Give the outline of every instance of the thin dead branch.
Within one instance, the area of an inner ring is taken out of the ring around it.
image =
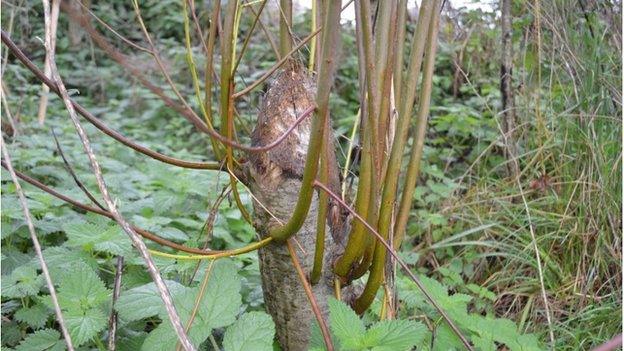
[[[33,244],[34,249],[41,265],[42,270],[50,295],[58,322],[67,346],[70,351],[74,350],[70,335],[65,324],[60,306],[58,300],[55,288],[53,283],[38,240],[27,202],[12,165],[11,159],[7,149],[4,138],[0,133],[0,137],[3,160],[3,164],[10,174],[20,201]]]
[[[115,304],[120,295],[121,289],[121,281],[123,269],[124,260],[124,256],[118,256],[116,262],[116,268],[113,289],[113,293],[111,307],[111,314],[109,320],[108,351],[115,351],[116,347],[116,336],[118,316],[117,312],[115,309]]]
[[[73,169],[73,168],[67,159],[61,147],[55,132],[51,127],[52,134],[55,141],[56,148],[64,163],[66,169],[76,184],[91,201],[99,208],[104,211],[106,210],[104,206],[97,200],[78,178]]]
[[[100,166],[93,151],[88,137],[77,116],[76,111],[72,103],[56,66],[55,57],[55,53],[51,45],[50,16],[50,5],[49,0],[43,0],[44,16],[46,31],[45,41],[46,53],[50,58],[51,73],[66,108],[80,138],[88,157],[99,188],[105,203],[112,215],[118,223],[128,235],[145,262],[149,273],[153,280],[161,298],[170,321],[184,349],[188,351],[194,351],[195,349],[184,330],[169,291],[145,244],[140,237],[118,211],[115,203],[110,196],[109,192],[103,177]]]
[[[51,33],[52,39],[51,43],[52,47],[52,50],[55,50],[56,44],[56,38],[57,28],[59,13],[59,7],[62,0],[52,0],[51,19]],[[42,88],[40,100],[39,105],[38,116],[38,120],[41,125],[44,123],[46,115],[48,100],[49,88],[46,84],[42,84]],[[46,54],[45,62],[44,67],[46,77],[51,78],[50,63],[50,57]]]

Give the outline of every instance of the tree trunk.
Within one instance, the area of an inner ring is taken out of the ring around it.
[[[255,225],[261,236],[265,237],[271,228],[288,221],[297,202],[310,136],[311,117],[307,118],[278,146],[266,152],[249,154],[248,173],[250,188],[254,195]],[[314,315],[286,247],[283,243],[274,242],[259,250],[260,267],[266,308],[275,321],[278,340],[284,350],[306,350],[309,341],[310,327]],[[301,65],[292,62],[279,73],[264,97],[256,127],[252,135],[252,144],[258,146],[269,144],[285,132],[303,112],[315,103],[316,87],[313,79]],[[340,250],[338,242],[344,230],[345,217],[334,204],[330,204],[326,230],[325,245],[323,272],[320,281],[311,287],[323,314],[327,315],[327,298],[333,294],[333,275],[331,269],[333,261]],[[307,217],[301,229],[294,237],[296,241],[295,250],[305,273],[309,276],[313,266],[316,240],[316,223],[318,212],[318,192],[314,197]],[[333,144],[329,156],[331,187],[335,190],[339,188]]]

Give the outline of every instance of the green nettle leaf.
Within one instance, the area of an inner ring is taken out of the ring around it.
[[[225,351],[247,351],[245,350],[269,351],[273,350],[273,340],[275,332],[274,322],[270,316],[263,312],[250,312],[242,315],[234,324],[227,328],[223,340],[223,346]]]
[[[71,267],[61,276],[58,291],[58,298],[66,323],[75,346],[79,346],[90,340],[106,327],[107,323],[107,316],[102,310],[102,304],[110,299],[111,291],[107,289],[102,281],[96,273],[86,264],[81,262],[68,267]],[[49,308],[53,308],[51,300],[49,296],[40,298]]]
[[[76,246],[83,247],[89,251],[92,250],[107,252],[117,255],[127,256],[132,253],[132,246],[128,237],[124,235],[120,228],[115,225],[111,225],[106,222],[98,221],[94,223],[88,222],[75,222],[64,225],[63,228],[68,237],[66,244],[71,247]]]
[[[467,314],[468,303],[472,300],[471,296],[457,293],[449,296],[448,288],[434,279],[422,275],[419,277],[427,290],[431,295],[445,310],[453,320],[462,320]],[[410,290],[410,296],[406,296],[406,301],[426,312],[431,316],[437,316],[437,311],[432,308],[420,290],[416,290],[417,288],[410,284],[408,289]]]
[[[340,341],[343,348],[348,349],[356,349],[360,343],[362,335],[364,335],[365,329],[364,324],[354,311],[344,303],[334,298],[329,298],[328,303],[330,314],[330,327],[332,332]]]
[[[53,312],[43,304],[39,303],[30,307],[24,308],[19,309],[14,315],[15,319],[21,322],[28,324],[31,328],[35,329],[39,329],[44,327],[46,323],[48,318]]]
[[[53,281],[55,282],[67,273],[71,268],[74,265],[78,262],[87,265],[93,269],[93,270],[98,269],[98,262],[88,253],[81,250],[70,249],[62,246],[57,246],[53,247],[50,247],[43,250],[43,255],[51,274]],[[35,257],[32,262],[36,267],[40,269],[40,261]]]
[[[37,295],[41,287],[43,287],[45,283],[43,276],[39,275],[34,267],[29,265],[27,266],[22,266],[15,269],[10,275],[2,277],[1,293],[4,298],[18,298]]]
[[[64,312],[64,318],[73,343],[77,346],[85,343],[93,338],[101,331],[106,328],[108,319],[105,313],[101,309],[93,308],[85,310],[75,308],[71,308]]]
[[[108,226],[103,224],[96,224],[80,221],[82,222],[73,222],[63,225],[63,230],[67,235],[68,239],[66,245],[73,247],[74,246],[93,246],[97,242],[99,238],[108,228]]]
[[[480,298],[484,298],[494,302],[496,301],[496,294],[488,290],[488,289],[475,284],[469,284],[465,287],[473,293],[478,295]]]
[[[43,329],[45,330],[40,330],[28,335],[15,349],[15,351],[60,351],[65,350],[65,345],[64,341],[60,339],[60,333],[53,329]]]
[[[90,267],[85,264],[76,264],[74,268],[67,272],[62,278],[59,285],[59,301],[63,309],[74,309],[78,308],[85,310],[96,307],[100,304],[108,300],[111,293],[105,286],[103,282],[99,277]]]
[[[13,346],[19,343],[22,338],[22,333],[20,328],[16,322],[9,322],[3,321],[0,328],[0,333],[2,344],[2,346]]]
[[[422,344],[427,334],[428,330],[422,323],[408,320],[389,320],[379,322],[374,325],[368,330],[364,336],[364,344],[368,346],[371,350],[378,351],[389,351],[410,350],[415,346]]]
[[[182,291],[172,292],[175,305],[182,321],[185,326],[191,316],[195,316],[188,334],[192,342],[197,345],[207,339],[213,329],[227,326],[234,322],[241,306],[241,280],[236,266],[230,261],[220,260],[215,262],[202,298],[199,301],[197,312],[194,311],[197,297],[200,292],[200,287],[188,288],[183,288]],[[141,349],[153,351],[160,350],[167,351],[175,348],[177,339],[163,307],[159,311],[159,316],[163,322],[148,335]],[[160,300],[157,306],[162,306]]]
[[[187,241],[189,239],[188,235],[181,230],[177,228],[173,227],[165,227],[158,232],[161,237],[171,240],[183,242]]]
[[[328,302],[330,314],[329,318],[334,344],[337,350],[352,351],[368,350],[381,351],[410,350],[415,346],[422,344],[429,333],[427,329],[422,323],[408,320],[395,320],[378,322],[366,330],[363,322],[352,309],[342,302],[332,298]],[[313,323],[310,349],[315,351],[326,350],[318,325]]]
[[[493,339],[476,335],[471,338],[471,339],[476,349],[483,351],[496,351],[496,346]]]
[[[506,319],[496,318],[486,318],[479,316],[470,316],[471,317],[467,326],[476,334],[480,336],[479,340],[483,340],[493,341],[506,345],[510,350],[515,351],[541,350],[537,338],[531,334],[522,335],[518,332],[517,327],[513,321]]]
[[[115,305],[117,311],[120,319],[126,322],[131,322],[158,315],[164,309],[161,298],[153,282],[122,292]],[[164,281],[173,297],[185,291],[186,287],[174,281]]]
[[[438,326],[435,331],[434,335],[434,339],[432,351],[454,351],[463,350],[464,346],[459,338],[450,328],[446,323],[443,323]]]

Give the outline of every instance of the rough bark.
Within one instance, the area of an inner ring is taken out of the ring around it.
[[[265,153],[253,153],[249,155],[248,176],[251,189],[256,198],[254,202],[254,217],[256,228],[264,238],[271,228],[287,221],[290,217],[297,201],[310,135],[311,117],[302,122],[281,144]],[[278,340],[284,350],[306,350],[309,340],[310,326],[314,316],[285,244],[273,243],[259,250],[260,266],[266,309],[275,321]],[[313,79],[300,64],[289,63],[287,68],[280,72],[272,83],[263,100],[256,127],[252,135],[252,144],[259,146],[268,144],[286,131],[303,112],[314,104],[316,89]],[[312,287],[322,313],[327,315],[327,298],[333,294],[333,276],[331,270],[332,262],[340,250],[339,239],[343,232],[344,214],[338,211],[336,206],[330,203],[326,232],[333,234],[326,235],[323,274],[319,282]],[[297,255],[305,272],[309,275],[313,266],[318,206],[318,193],[316,193],[307,217],[300,231],[295,235]],[[330,153],[329,160],[332,188],[339,189],[338,173],[334,154]]]
[[[518,163],[514,159],[517,154],[516,141],[515,134],[516,122],[514,98],[514,93],[512,83],[513,55],[511,5],[512,0],[501,0],[501,21],[502,43],[501,83],[500,87],[502,99],[502,126],[506,148],[507,165],[509,176],[517,177],[519,173]]]

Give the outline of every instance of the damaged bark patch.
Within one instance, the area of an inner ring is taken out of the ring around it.
[[[254,222],[261,236],[266,237],[270,229],[288,221],[297,201],[310,138],[319,136],[310,136],[311,116],[301,122],[282,143],[266,152],[248,154],[248,171],[251,189],[254,194]],[[284,350],[307,350],[310,334],[310,327],[314,315],[285,245],[281,243],[272,243],[258,251],[265,304],[276,325],[276,333],[280,344]],[[252,145],[257,146],[267,145],[275,140],[294,124],[298,117],[315,103],[316,87],[313,77],[299,64],[291,61],[276,77],[265,94],[252,137]],[[309,275],[313,266],[316,232],[316,220],[318,213],[318,193],[315,193],[308,215],[300,231],[293,237],[296,241],[295,250],[305,273]],[[325,236],[324,272],[320,281],[312,287],[322,313],[327,316],[327,298],[333,295],[333,275],[330,269],[337,247],[331,234]],[[330,165],[336,166],[335,155],[331,155],[333,159]],[[325,230],[331,232],[329,225]]]

